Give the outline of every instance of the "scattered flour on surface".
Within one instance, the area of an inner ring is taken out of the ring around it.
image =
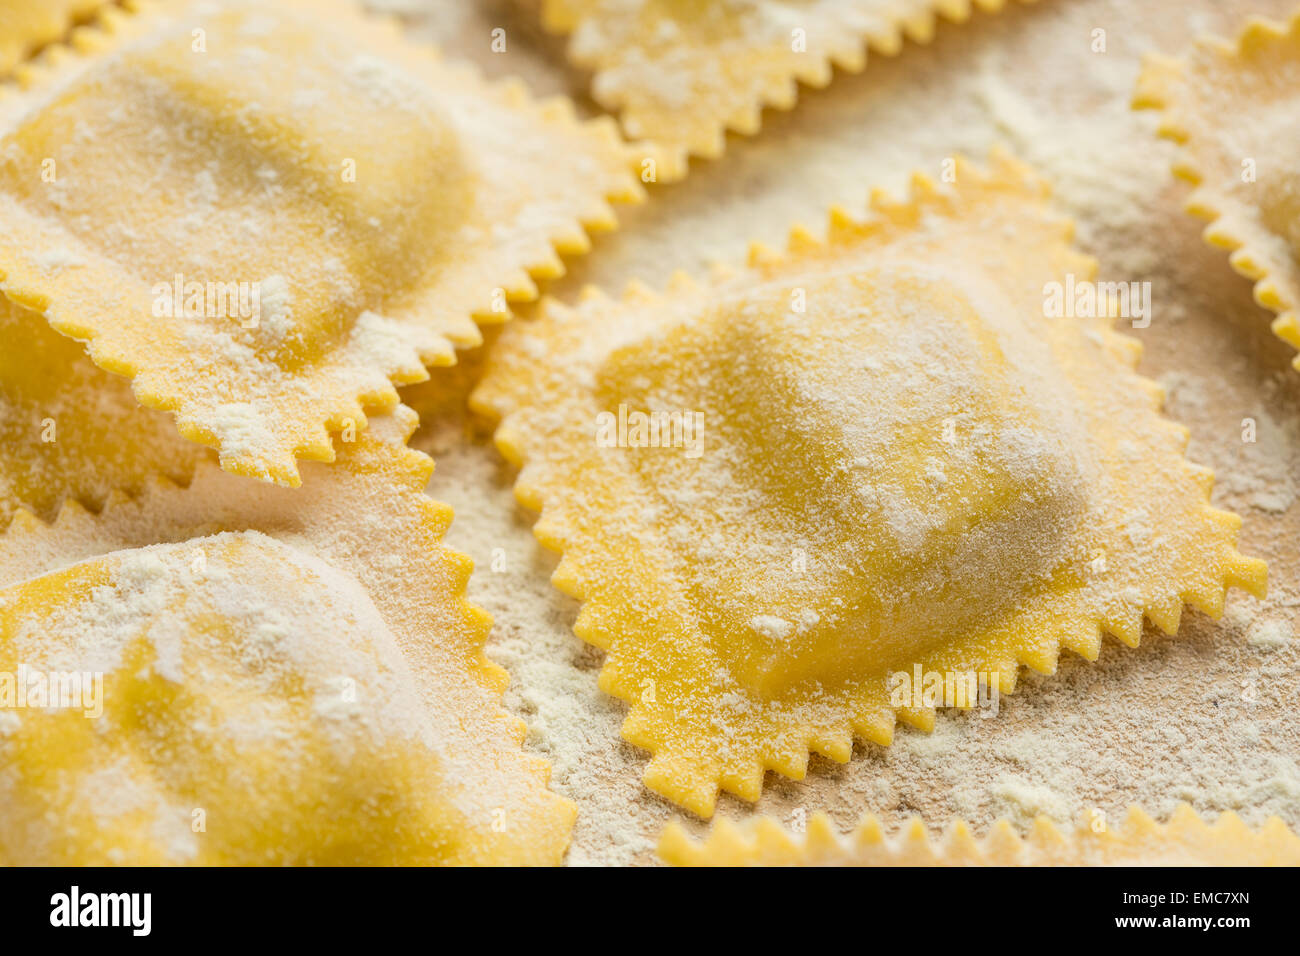
[[[894,824],[919,813],[936,829],[954,813],[981,829],[1003,814],[1020,824],[1039,811],[1068,823],[1095,807],[1118,820],[1133,802],[1164,818],[1183,799],[1208,816],[1232,809],[1257,826],[1273,813],[1300,828],[1300,727],[1292,689],[1300,658],[1293,635],[1298,613],[1296,492],[1300,447],[1289,426],[1300,389],[1285,379],[1273,385],[1240,348],[1243,338],[1268,345],[1267,315],[1250,302],[1249,283],[1233,274],[1222,251],[1203,246],[1199,224],[1181,210],[1186,190],[1168,172],[1172,148],[1154,138],[1155,117],[1127,109],[1140,55],[1150,49],[1177,55],[1196,32],[1234,30],[1242,11],[1210,0],[1137,4],[1122,0],[1083,0],[1021,8],[939,32],[934,45],[871,61],[861,76],[837,76],[828,91],[802,91],[798,110],[766,114],[760,136],[730,140],[725,162],[695,164],[688,179],[621,217],[625,223],[549,291],[571,301],[585,282],[616,290],[633,276],[661,286],[675,267],[699,271],[711,260],[737,261],[751,237],[777,244],[793,221],[820,224],[833,201],[858,209],[872,184],[898,189],[911,168],[937,170],[956,151],[978,156],[994,141],[1009,145],[1048,174],[1060,203],[1077,220],[1080,245],[1101,259],[1103,278],[1153,281],[1153,326],[1133,333],[1147,344],[1142,372],[1165,377],[1171,415],[1193,428],[1189,456],[1216,468],[1216,499],[1244,514],[1243,550],[1271,560],[1268,603],[1231,592],[1221,623],[1189,610],[1175,639],[1147,630],[1137,650],[1107,639],[1095,664],[1064,653],[1054,676],[1026,673],[995,717],[941,712],[932,735],[902,727],[889,748],[859,743],[846,766],[815,757],[802,783],[769,774],[757,809],[788,821],[797,810],[825,809],[845,831],[867,810]],[[506,704],[530,724],[527,747],[553,761],[553,787],[580,805],[570,864],[653,862],[652,846],[665,819],[685,816],[639,783],[647,756],[618,738],[625,707],[595,687],[601,656],[571,633],[576,607],[546,582],[555,561],[530,536],[534,515],[514,506],[509,489],[513,476],[488,442],[436,423],[425,434],[436,435],[438,465],[429,492],[457,509],[449,540],[477,560],[470,595],[497,617],[488,653],[512,673]],[[413,27],[452,46],[465,30],[484,37],[454,46],[494,73],[517,72],[542,89],[580,89],[583,77],[548,60],[559,50],[505,3],[468,7],[454,0],[369,0],[404,13]],[[490,54],[486,30],[498,21],[509,28],[510,54]],[[718,814],[746,818],[756,808],[724,794]],[[1258,13],[1288,16],[1293,0],[1260,0]],[[1255,445],[1241,443],[1240,421],[1253,415],[1259,423]],[[1108,52],[1089,50],[1092,29],[1107,30]],[[505,553],[507,572],[489,570],[497,548]],[[1291,376],[1279,346],[1275,368]]]

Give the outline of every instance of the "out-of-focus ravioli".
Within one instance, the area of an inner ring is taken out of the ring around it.
[[[932,840],[923,822],[916,818],[895,834],[887,834],[878,819],[868,814],[851,834],[841,837],[825,814],[814,814],[802,835],[791,834],[771,817],[754,818],[740,825],[721,820],[702,841],[694,842],[679,823],[671,823],[662,834],[658,852],[669,863],[687,866],[1300,866],[1300,839],[1276,816],[1254,830],[1233,813],[1225,813],[1209,824],[1187,804],[1180,804],[1167,823],[1158,823],[1136,805],[1117,826],[1107,826],[1104,816],[1088,813],[1077,828],[1061,830],[1046,817],[1037,817],[1028,835],[1022,838],[1005,819],[998,822],[980,839],[963,820],[954,821],[940,840]]]
[[[332,461],[331,431],[365,427],[364,408],[390,409],[398,400],[393,385],[426,379],[426,366],[451,364],[455,347],[479,343],[478,325],[507,319],[510,301],[535,297],[534,279],[564,271],[557,253],[588,248],[585,229],[614,226],[608,199],[637,199],[641,192],[611,122],[579,124],[568,101],[533,102],[518,82],[490,83],[403,38],[395,24],[373,20],[337,0],[192,0],[109,16],[23,73],[26,90],[0,97],[0,291],[86,345],[97,365],[130,377],[144,404],[172,412],[184,437],[218,448],[223,466],[237,473],[294,485],[297,457]]]
[[[61,39],[75,26],[92,17],[96,11],[108,5],[113,0],[5,0],[0,5],[0,76],[7,74],[26,58],[46,45]]]
[[[1186,202],[1187,211],[1208,222],[1203,235],[1212,244],[1231,251],[1230,262],[1239,273],[1255,281],[1255,301],[1278,314],[1271,328],[1280,338],[1300,350],[1300,132],[1300,10],[1285,24],[1257,18],[1250,19],[1234,43],[1205,37],[1181,60],[1152,55],[1145,63],[1134,99],[1135,107],[1162,109],[1159,133],[1183,146],[1173,171],[1196,186]],[[1292,363],[1300,370],[1300,355]]]
[[[520,750],[524,727],[499,706],[507,675],[482,654],[490,619],[463,599],[470,561],[440,545],[451,511],[423,494],[432,462],[401,445],[415,418],[401,407],[345,448],[334,465],[311,465],[300,490],[253,483],[203,463],[187,490],[159,480],[131,499],[115,493],[96,516],[71,499],[51,524],[20,510],[0,540],[0,829],[0,860],[12,864],[554,864],[562,860],[575,808],[545,788],[549,767]]]
[[[627,135],[647,141],[656,162],[656,178],[667,182],[685,176],[689,155],[713,159],[722,155],[728,130],[750,135],[758,131],[764,107],[789,109],[795,105],[798,83],[824,88],[831,80],[835,68],[857,73],[867,65],[868,51],[888,57],[900,53],[905,38],[920,44],[931,42],[940,18],[959,23],[968,20],[975,9],[996,13],[1008,0],[653,0],[542,0],[540,17],[547,30],[570,35],[568,55],[577,65],[593,72],[592,96],[606,108],[618,112]]]

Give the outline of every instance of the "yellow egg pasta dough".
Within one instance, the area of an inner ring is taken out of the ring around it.
[[[181,437],[166,414],[139,406],[132,394],[128,380],[94,366],[79,343],[54,331],[43,316],[0,298],[0,436],[0,532],[7,526],[17,508],[25,507],[47,521],[53,519],[68,497],[97,511],[113,490],[135,495],[161,474],[181,485],[187,484],[197,463],[212,457],[211,451]]]
[[[1041,180],[999,153],[987,174],[959,160],[951,188],[917,176],[906,202],[875,194],[865,220],[834,211],[825,242],[797,229],[782,254],[755,247],[749,266],[700,284],[682,276],[661,294],[636,286],[620,301],[593,291],[573,308],[548,301],[537,319],[504,327],[472,402],[480,412],[500,418],[496,444],[520,470],[515,494],[540,514],[538,540],[563,554],[553,583],[584,603],[575,631],[607,652],[600,687],[631,704],[622,734],[653,754],[643,777],[650,788],[702,816],[711,815],[719,788],[755,801],[767,769],[801,779],[811,750],[847,762],[855,736],[887,745],[899,718],[928,730],[938,706],[970,707],[1014,688],[1020,664],[1051,673],[1062,646],[1095,660],[1104,632],[1137,646],[1145,619],[1173,634],[1185,603],[1217,617],[1229,585],[1264,594],[1266,568],[1234,548],[1240,518],[1209,506],[1212,472],[1184,460],[1187,431],[1159,415],[1160,388],[1133,372],[1139,346],[1111,330],[1110,308],[1081,294],[1094,284],[1096,265],[1069,245],[1071,225],[1050,212]]]

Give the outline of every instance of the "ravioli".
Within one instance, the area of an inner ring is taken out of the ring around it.
[[[1050,674],[1062,646],[1095,660],[1105,631],[1137,646],[1145,618],[1175,633],[1184,602],[1217,617],[1229,585],[1263,595],[1267,569],[1234,549],[1240,519],[1208,505],[1213,473],[1182,458],[1188,432],[1158,415],[1159,387],[1133,373],[1139,345],[1112,332],[1108,311],[1091,318],[1051,317],[1051,283],[1091,281],[1096,263],[1070,249],[1070,224],[1049,213],[1043,183],[999,153],[987,174],[961,162],[950,190],[916,176],[912,200],[896,203],[877,193],[863,222],[835,210],[825,243],[797,229],[783,255],[755,247],[749,266],[702,285],[680,276],[663,295],[635,286],[621,302],[591,291],[576,308],[548,301],[537,320],[505,327],[472,400],[477,411],[500,418],[496,444],[520,469],[515,491],[521,502],[542,513],[534,531],[542,543],[563,553],[553,583],[584,603],[574,630],[607,653],[600,686],[631,704],[622,734],[653,754],[644,775],[648,787],[704,817],[712,813],[719,788],[755,801],[768,768],[799,780],[811,750],[847,762],[854,737],[888,745],[898,718],[929,730],[937,703],[965,707],[1013,689],[1021,663]],[[912,673],[966,694],[897,693]]]
[[[1118,828],[1105,827],[1103,818],[1087,816],[1075,830],[1063,833],[1045,817],[1038,818],[1026,839],[1019,836],[1007,821],[1000,821],[980,840],[962,820],[951,825],[941,841],[932,842],[923,823],[915,818],[895,835],[886,835],[878,819],[868,814],[850,836],[841,839],[825,814],[816,814],[808,821],[806,834],[796,837],[768,816],[738,825],[721,820],[703,842],[693,842],[679,823],[670,823],[660,838],[659,855],[672,864],[686,866],[1158,866],[1300,866],[1300,839],[1276,816],[1254,831],[1232,813],[1224,813],[1213,823],[1205,823],[1188,804],[1180,804],[1166,824],[1160,824],[1135,805]]]
[[[1233,45],[1213,38],[1200,41],[1183,61],[1153,55],[1144,65],[1133,106],[1163,110],[1158,132],[1183,146],[1174,172],[1196,186],[1186,203],[1188,212],[1209,222],[1203,235],[1210,244],[1230,250],[1230,263],[1242,275],[1255,281],[1254,294],[1257,303],[1277,313],[1271,329],[1283,340],[1300,349],[1300,128],[1300,11],[1286,24],[1252,18]],[[1300,370],[1300,355],[1292,363]]]
[[[179,436],[171,420],[163,413],[138,406],[127,380],[97,368],[86,356],[80,344],[55,332],[42,316],[0,298],[0,400],[0,526],[2,532],[18,508],[24,507],[51,521],[68,496],[97,511],[114,490],[134,496],[160,475],[187,485],[197,463],[212,456],[210,451]]]
[[[141,402],[173,413],[184,437],[219,449],[223,468],[290,486],[298,482],[296,458],[333,460],[332,431],[365,427],[364,408],[389,409],[398,401],[393,385],[426,379],[426,365],[452,364],[455,348],[480,342],[477,322],[501,322],[511,302],[535,297],[535,280],[564,271],[557,252],[585,252],[591,230],[615,225],[608,201],[640,198],[629,155],[609,121],[580,124],[567,100],[533,103],[517,81],[490,84],[402,38],[396,24],[368,19],[335,0],[239,0],[218,4],[194,0],[103,18],[103,28],[80,33],[75,53],[59,47],[25,75],[26,91],[0,98],[0,287],[12,301],[46,315],[55,330],[86,342],[91,357],[104,369],[131,377]]]
[[[1005,6],[1006,0],[628,0],[543,0],[542,22],[549,31],[571,35],[568,55],[576,64],[593,72],[592,95],[603,107],[620,114],[625,133],[653,145],[657,180],[669,182],[685,176],[689,155],[712,159],[722,156],[727,130],[751,135],[759,129],[763,107],[792,108],[798,95],[796,81],[820,88],[831,82],[833,67],[856,73],[865,67],[868,48],[883,56],[897,55],[905,37],[923,45],[933,38],[938,16],[959,23],[969,19],[973,8],[994,12]]]
[[[8,74],[22,61],[45,46],[61,39],[75,26],[86,21],[98,10],[112,0],[6,0],[0,6],[0,75]]]
[[[433,462],[401,445],[416,423],[414,414],[402,406],[342,449],[335,465],[310,465],[300,490],[253,483],[203,463],[187,490],[158,479],[132,500],[116,493],[97,516],[70,500],[51,525],[21,510],[0,540],[0,675],[0,764],[0,861],[10,864],[104,865],[109,864],[557,864],[563,857],[575,815],[574,806],[546,789],[549,767],[520,749],[525,727],[499,705],[508,676],[483,655],[490,618],[463,598],[471,562],[439,543],[452,513],[423,494]]]

